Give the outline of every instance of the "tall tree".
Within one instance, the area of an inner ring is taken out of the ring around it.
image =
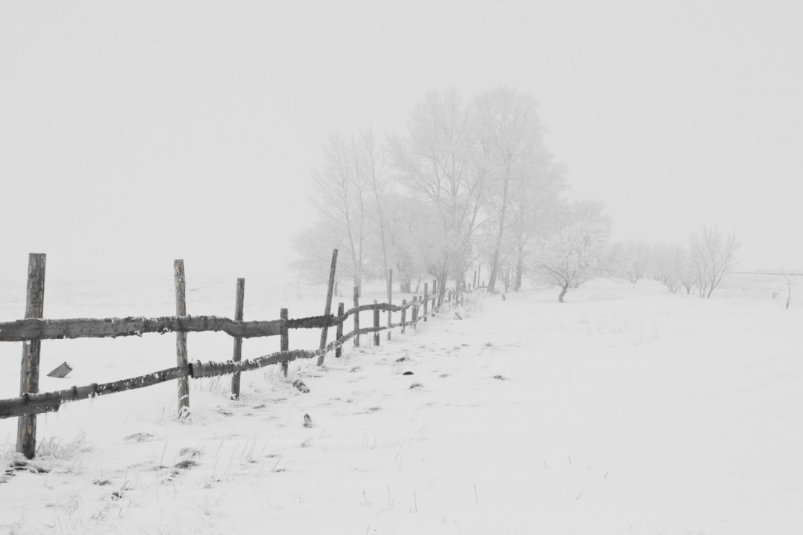
[[[485,193],[485,171],[479,158],[476,132],[472,128],[467,107],[453,89],[445,93],[431,93],[416,105],[410,113],[407,135],[391,139],[391,149],[398,177],[407,187],[410,194],[432,204],[436,211],[445,240],[444,262],[437,272],[442,289],[449,273],[460,282],[468,265]]]
[[[500,263],[514,191],[523,188],[513,182],[525,183],[530,180],[540,171],[539,167],[550,159],[544,143],[542,126],[538,116],[534,99],[528,95],[516,93],[508,88],[501,88],[476,97],[473,104],[475,127],[478,134],[489,190],[488,201],[489,215],[494,223],[494,239],[487,290],[494,292],[500,268]]]
[[[388,254],[387,231],[387,223],[385,215],[384,198],[387,194],[385,186],[386,182],[383,177],[382,170],[383,155],[382,150],[377,148],[372,131],[369,130],[360,135],[359,143],[354,152],[356,161],[361,156],[363,161],[362,165],[358,165],[358,174],[362,173],[366,176],[364,182],[369,185],[373,194],[374,206],[376,215],[384,276],[388,278],[390,266]]]
[[[365,174],[362,170],[364,156],[353,138],[332,135],[325,147],[324,162],[322,169],[313,173],[314,199],[324,225],[334,229],[339,238],[338,247],[348,250],[354,286],[361,288],[363,275],[366,234],[367,203]]]

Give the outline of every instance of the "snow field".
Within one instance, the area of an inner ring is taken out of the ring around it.
[[[17,472],[0,485],[0,528],[13,533],[252,533],[269,529],[278,533],[628,533],[673,534],[798,533],[802,527],[803,437],[798,425],[803,383],[803,308],[781,309],[779,302],[736,293],[709,301],[670,295],[656,285],[641,283],[636,287],[601,281],[569,294],[566,305],[557,305],[554,290],[474,300],[458,319],[447,313],[377,347],[346,348],[342,360],[329,357],[323,370],[307,362],[290,366],[313,390],[301,395],[273,367],[243,374],[242,399],[228,400],[228,377],[191,382],[192,422],[175,422],[174,383],[67,405],[55,414],[40,417],[40,474]],[[169,363],[174,357],[174,337],[155,337],[153,349],[116,341],[121,363],[156,352]],[[190,350],[231,353],[229,337],[190,334]],[[5,449],[13,451],[13,433],[4,421]],[[99,380],[96,367],[74,372]],[[312,427],[303,427],[304,414],[310,415]],[[151,370],[153,360],[137,364]]]

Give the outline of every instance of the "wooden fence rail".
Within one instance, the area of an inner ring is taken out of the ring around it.
[[[245,338],[277,336],[285,326],[290,329],[314,329],[326,327],[335,327],[355,313],[374,310],[399,312],[405,307],[379,303],[362,305],[348,310],[342,315],[314,316],[287,320],[251,321],[238,321],[223,317],[211,316],[171,316],[151,318],[139,317],[91,319],[85,318],[63,319],[26,319],[0,323],[0,342],[15,342],[37,340],[91,338],[111,338],[135,336],[151,333],[165,334],[171,332],[223,332],[231,336]]]
[[[0,400],[0,419],[24,415],[57,411],[62,404],[84,399],[152,386],[160,383],[185,377],[189,377],[193,379],[231,374],[252,370],[275,364],[290,362],[297,359],[317,358],[341,347],[348,341],[356,336],[376,333],[393,328],[401,328],[403,323],[394,323],[389,326],[370,327],[354,330],[340,337],[318,350],[290,350],[278,352],[248,360],[203,363],[199,362],[189,363],[187,367],[175,367],[139,376],[101,384],[95,383],[85,386],[47,393],[33,394],[26,394],[18,398]],[[414,307],[419,308],[423,306],[421,301],[403,306],[395,307],[382,303],[360,306],[358,311],[400,311]],[[326,317],[320,316],[287,321],[288,329],[307,328],[318,328]],[[342,325],[352,313],[351,310],[339,316],[330,316],[329,326]],[[184,332],[197,332],[220,331],[224,329],[205,329],[195,328],[191,330],[185,326]],[[404,326],[414,325],[425,317],[419,314],[416,321],[406,321]],[[105,320],[55,320],[59,321],[101,321]],[[274,323],[272,322],[250,322],[254,323]],[[233,325],[238,323],[228,319]],[[235,334],[243,331],[233,330]],[[434,315],[434,308],[429,314]]]
[[[109,338],[175,333],[180,341],[188,332],[223,332],[233,337],[236,345],[231,360],[220,362],[189,362],[182,357],[181,344],[177,344],[178,358],[176,366],[135,377],[104,383],[95,383],[47,393],[38,393],[38,388],[28,388],[24,382],[20,397],[0,400],[0,418],[18,417],[27,424],[19,436],[17,450],[32,459],[35,449],[35,414],[59,411],[62,404],[80,400],[143,388],[177,379],[180,386],[192,379],[229,375],[233,375],[232,396],[235,400],[240,394],[239,373],[280,363],[286,376],[288,363],[295,360],[317,358],[320,366],[325,355],[333,350],[338,358],[343,345],[353,338],[356,347],[361,335],[373,334],[377,346],[380,331],[401,328],[401,332],[438,313],[443,301],[443,294],[429,293],[425,283],[423,296],[415,296],[409,301],[403,300],[401,305],[392,305],[392,286],[388,285],[388,303],[359,304],[359,289],[354,288],[354,306],[348,310],[340,302],[336,314],[329,314],[336,256],[334,252],[324,315],[288,319],[287,309],[281,309],[279,320],[257,321],[242,321],[242,309],[245,279],[238,279],[235,318],[186,315],[186,308],[182,306],[184,277],[182,261],[175,261],[177,315],[151,318],[141,317],[105,318],[42,319],[42,314],[26,311],[26,319],[0,323],[0,342],[23,342],[24,346],[38,346],[41,340],[89,338]],[[251,359],[242,360],[242,338],[281,336],[280,351]],[[322,329],[321,344],[317,350],[289,350],[289,331],[296,329]],[[44,255],[31,255],[31,259],[41,263],[41,273],[29,278],[29,286],[40,279],[43,293],[44,279]],[[183,395],[179,392],[179,417],[186,417],[189,413],[189,389]],[[360,327],[360,312],[373,312],[373,327]],[[462,303],[462,294],[449,292],[446,302],[455,307]],[[326,344],[326,334],[329,328],[336,328],[336,340]],[[38,369],[28,369],[24,358],[22,374],[35,374],[38,383]],[[353,321],[353,331],[344,334],[344,324],[351,317]],[[380,325],[379,312],[387,312],[387,324]],[[401,312],[401,321],[395,324],[391,317],[394,312]],[[31,351],[25,350],[24,357]]]

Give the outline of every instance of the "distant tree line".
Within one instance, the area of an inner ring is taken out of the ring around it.
[[[635,284],[642,278],[647,278],[662,282],[671,293],[695,294],[701,298],[710,298],[726,274],[735,267],[737,260],[736,253],[741,246],[734,233],[727,234],[717,227],[711,226],[702,229],[692,235],[687,243],[663,244],[648,244],[644,242],[630,242],[612,245],[608,252],[605,264],[609,275],[624,278]]]
[[[489,291],[520,290],[524,277],[538,278],[561,287],[560,297],[595,273],[607,240],[610,223],[598,203],[570,203],[562,196],[566,188],[565,169],[555,161],[544,142],[544,129],[533,97],[503,87],[464,101],[455,90],[425,95],[410,111],[406,130],[381,140],[371,131],[332,135],[324,147],[322,163],[313,172],[313,199],[319,217],[296,237],[297,268],[312,281],[324,277],[331,247],[341,249],[340,277],[348,277],[357,288],[367,279],[383,279],[391,268],[403,292],[417,291],[421,281],[436,277],[442,287],[448,281],[462,287],[480,265]]]
[[[611,222],[598,202],[569,202],[564,196],[567,186],[566,170],[554,158],[545,143],[545,130],[533,97],[504,87],[464,100],[455,90],[427,94],[412,107],[404,131],[380,138],[372,131],[332,135],[324,145],[322,160],[312,173],[313,199],[318,215],[294,240],[298,256],[295,266],[307,279],[321,282],[328,272],[331,248],[340,249],[339,278],[348,278],[359,289],[365,280],[385,279],[391,268],[402,292],[421,291],[421,281],[437,278],[442,289],[448,283],[461,288],[479,269],[489,292],[519,291],[525,279],[559,288],[558,300],[590,278],[606,274],[625,277],[636,283],[643,276],[662,281],[673,293],[682,290],[708,298],[733,264],[737,241],[714,228],[705,228],[686,244],[651,246],[638,243],[608,245]]]

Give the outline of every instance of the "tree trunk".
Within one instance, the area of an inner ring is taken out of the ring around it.
[[[569,288],[568,282],[561,287],[561,291],[558,297],[559,304],[560,303],[564,303],[564,298]]]
[[[509,192],[510,172],[510,166],[509,162],[505,174],[503,190],[502,204],[500,212],[499,225],[489,279],[488,286],[489,293],[494,293],[496,280],[498,275],[499,265],[499,260],[504,232]]]
[[[514,291],[518,292],[521,290],[523,273],[523,256],[520,251],[519,253],[516,266],[514,286]]]

